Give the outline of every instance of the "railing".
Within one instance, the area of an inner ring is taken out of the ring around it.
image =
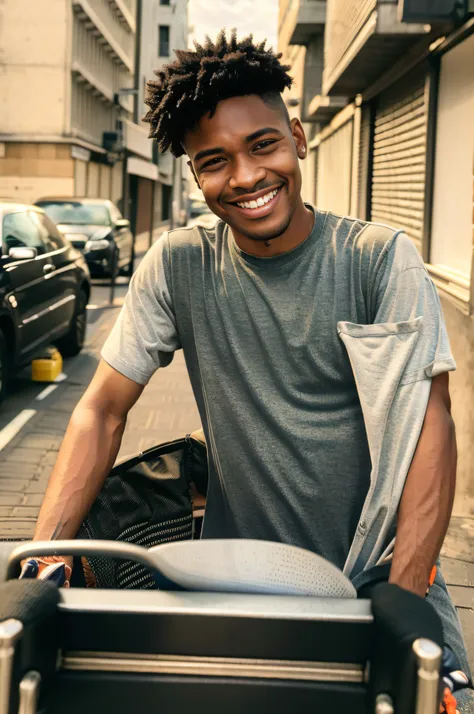
[[[327,4],[325,58],[325,66],[327,73],[331,74],[343,57],[345,53],[377,6],[377,0],[328,0]]]
[[[128,23],[123,22],[119,19],[119,15],[114,11],[108,0],[73,0],[73,5],[76,12],[87,19],[102,36],[119,60],[131,71],[133,72],[135,36]]]
[[[76,13],[73,20],[72,53],[72,81],[71,114],[72,129],[78,136],[101,145],[103,132],[114,129],[117,110],[113,103],[115,94],[118,90],[131,86],[133,77],[123,64],[117,62],[84,18]],[[121,101],[125,109],[131,110],[131,100],[129,96]]]

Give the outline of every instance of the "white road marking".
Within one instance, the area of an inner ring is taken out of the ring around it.
[[[60,373],[56,379],[53,381],[58,384],[66,380],[67,378],[67,374],[63,373]]]
[[[8,424],[0,431],[0,451],[19,433],[22,428],[37,412],[33,409],[24,409]]]
[[[54,391],[57,389],[58,385],[56,384],[52,384],[48,386],[41,392],[36,396],[36,400],[41,401],[47,397]]]

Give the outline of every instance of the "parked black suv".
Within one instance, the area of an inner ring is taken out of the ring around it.
[[[36,202],[57,225],[59,229],[74,246],[84,254],[92,276],[109,276],[114,272],[124,271],[130,276],[133,271],[133,237],[128,220],[123,218],[119,210],[110,200],[81,198],[57,198],[51,197],[41,199]]]
[[[28,362],[46,345],[54,343],[65,357],[79,353],[84,344],[86,329],[86,308],[90,293],[90,276],[84,257],[67,241],[54,224],[42,210],[34,206],[0,202],[1,253],[0,262],[0,402],[5,395],[8,377],[14,369]]]

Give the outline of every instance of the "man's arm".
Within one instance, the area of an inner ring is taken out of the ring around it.
[[[105,362],[101,361],[92,382],[74,410],[44,497],[34,536],[35,540],[65,539],[74,538],[103,484],[117,457],[126,423],[127,414],[142,392],[143,387],[116,371]]]
[[[451,405],[449,393],[449,373],[443,373],[432,380],[431,392],[422,430],[417,447],[407,478],[398,511],[398,522],[394,553],[390,576],[390,581],[421,596],[425,595],[431,571],[439,554],[448,526],[453,504],[456,476],[457,452],[454,423],[451,416]]]

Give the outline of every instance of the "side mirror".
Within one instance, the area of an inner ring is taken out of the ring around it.
[[[127,219],[122,218],[116,221],[116,227],[119,228],[129,228],[130,226],[130,221]]]
[[[8,257],[13,260],[30,260],[36,258],[38,252],[36,248],[23,246],[19,246],[10,248],[8,252]]]

